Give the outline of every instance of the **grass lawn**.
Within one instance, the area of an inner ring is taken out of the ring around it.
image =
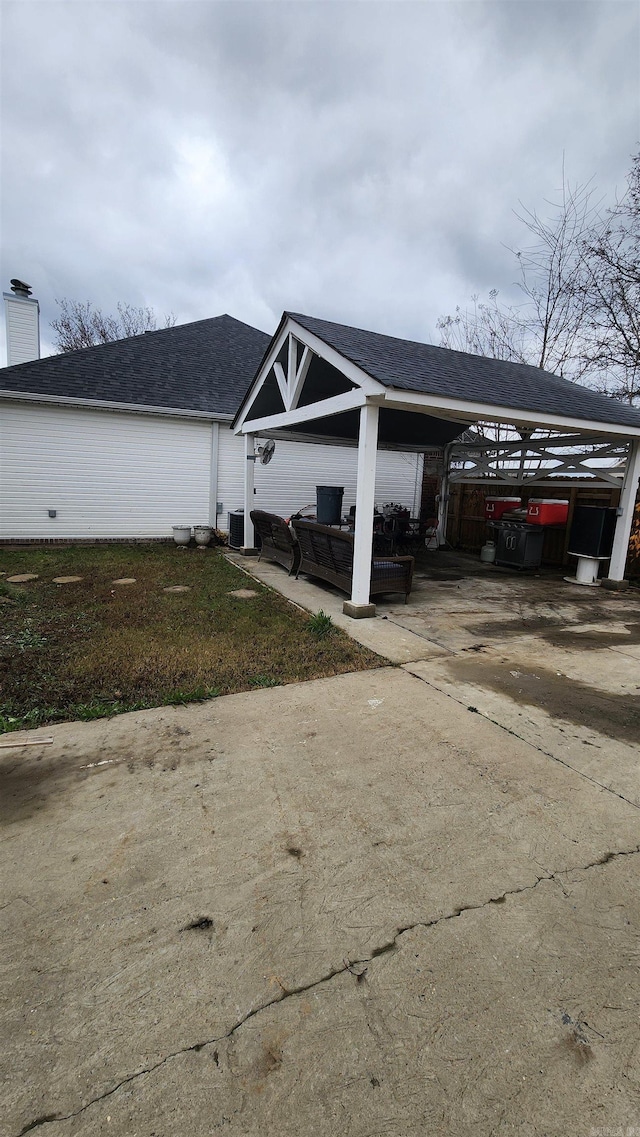
[[[0,733],[65,720],[88,719],[167,704],[197,701],[220,695],[381,666],[382,661],[335,628],[327,632],[321,620],[315,623],[284,599],[246,577],[217,550],[178,549],[167,545],[100,546],[0,549],[0,675]],[[35,573],[38,579],[20,585],[6,583],[7,576]],[[228,594],[239,588],[254,588],[258,596],[240,600]],[[55,576],[83,576],[78,583],[55,584]],[[166,593],[163,587],[188,585],[188,593]],[[115,578],[135,578],[135,584],[115,585]]]

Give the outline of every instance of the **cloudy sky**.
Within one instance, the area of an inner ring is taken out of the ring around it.
[[[56,313],[55,297],[89,300],[109,311],[121,300],[187,321],[226,312],[271,332],[284,308],[437,343],[436,318],[493,287],[512,295],[516,273],[507,246],[527,243],[514,212],[519,202],[542,211],[561,186],[563,158],[570,182],[590,180],[608,201],[623,184],[640,137],[640,5],[634,0],[413,0],[256,0],[2,0],[2,286],[14,275],[29,282],[41,303],[44,352],[53,340],[47,323]]]

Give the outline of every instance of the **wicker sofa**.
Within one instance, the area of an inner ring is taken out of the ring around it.
[[[300,548],[301,557],[296,576],[302,571],[321,578],[350,594],[352,586],[354,538],[352,533],[306,520],[297,520],[293,523]],[[374,555],[372,562],[370,596],[390,592],[402,592],[405,596],[405,604],[411,589],[415,559],[411,556],[393,557],[379,557]]]
[[[276,515],[257,510],[249,512],[256,532],[260,538],[261,544],[259,559],[264,556],[268,559],[276,561],[288,569],[290,575],[297,571],[300,561],[300,550],[298,542],[284,519]]]

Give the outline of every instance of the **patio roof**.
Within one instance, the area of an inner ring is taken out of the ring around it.
[[[244,519],[245,550],[253,552],[254,436],[298,436],[313,441],[358,441],[358,464],[351,600],[345,602],[345,613],[360,618],[376,614],[370,599],[376,455],[379,448],[398,448],[422,451],[452,443],[474,422],[506,423],[522,432],[522,450],[537,430],[562,433],[561,444],[569,449],[587,440],[614,440],[628,451],[609,572],[611,582],[623,579],[640,467],[640,412],[559,377],[530,366],[481,357],[375,333],[286,311],[234,421],[234,429],[245,436]],[[438,541],[445,540],[449,474],[447,458],[440,488],[438,511]]]
[[[240,429],[264,432],[282,430],[354,440],[358,438],[358,408],[366,402],[377,402],[381,408],[379,444],[417,449],[446,443],[459,435],[469,422],[487,420],[537,427],[640,438],[640,412],[539,368],[460,352],[338,324],[297,313],[285,312],[234,423]]]

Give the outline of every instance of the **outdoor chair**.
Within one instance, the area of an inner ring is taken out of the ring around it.
[[[259,560],[264,556],[268,559],[276,561],[288,569],[289,575],[297,571],[300,561],[300,550],[298,542],[284,519],[277,515],[253,509],[250,514],[255,530],[261,540],[261,546]]]

